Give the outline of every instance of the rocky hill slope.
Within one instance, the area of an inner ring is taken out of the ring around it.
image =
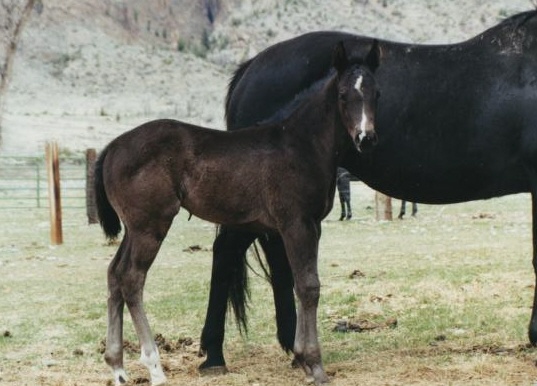
[[[228,80],[235,66],[271,44],[310,31],[325,29],[350,31],[398,41],[426,43],[448,43],[467,39],[511,15],[534,7],[530,0],[500,0],[492,2],[485,0],[422,0],[418,1],[386,0],[105,0],[97,2],[88,0],[44,0],[41,12],[33,12],[22,37],[6,102],[2,130],[1,154],[31,154],[42,152],[44,141],[57,140],[64,151],[78,151],[90,147],[99,148],[118,134],[147,120],[162,117],[182,119],[192,123],[223,128],[223,104]]]

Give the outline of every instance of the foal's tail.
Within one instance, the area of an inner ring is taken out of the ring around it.
[[[103,177],[103,164],[107,154],[108,148],[105,148],[99,156],[95,164],[94,175],[94,183],[95,199],[100,223],[107,238],[111,239],[115,239],[121,230],[121,224],[118,216],[108,199],[105,189]]]

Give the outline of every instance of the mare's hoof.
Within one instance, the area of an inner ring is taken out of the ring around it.
[[[209,377],[215,376],[219,376],[227,374],[229,372],[226,366],[220,366],[204,367],[200,366],[199,368],[199,372],[201,376],[211,376]]]

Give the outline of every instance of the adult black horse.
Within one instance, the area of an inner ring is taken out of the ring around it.
[[[355,152],[345,158],[341,165],[372,188],[394,197],[429,204],[447,204],[494,197],[521,192],[531,192],[533,208],[533,265],[537,272],[537,10],[516,14],[468,41],[449,45],[419,45],[380,41],[381,58],[376,77],[381,94],[376,115],[376,129],[379,141],[372,151],[365,153]],[[274,45],[240,66],[230,84],[226,104],[227,123],[229,131],[261,122],[281,119],[291,112],[299,99],[325,75],[329,68],[332,48],[337,41],[344,40],[348,52],[359,58],[372,46],[371,38],[336,32],[315,32]],[[222,349],[227,298],[231,301],[238,321],[245,326],[246,318],[244,305],[246,286],[245,251],[257,237],[260,242],[268,263],[274,294],[279,341],[285,350],[292,351],[296,321],[292,277],[280,238],[239,232],[225,227],[215,240],[211,290],[206,322],[202,335],[202,348],[208,355],[200,369],[225,366]],[[537,344],[537,305],[535,299],[529,329],[529,338],[532,344]]]

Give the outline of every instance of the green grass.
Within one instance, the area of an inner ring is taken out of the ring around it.
[[[354,221],[338,222],[339,204],[323,223],[319,267],[322,285],[319,312],[319,331],[326,367],[336,369],[336,380],[368,375],[369,384],[387,384],[416,369],[434,368],[440,374],[456,374],[470,372],[476,384],[508,383],[513,371],[532,378],[535,371],[523,353],[500,359],[480,353],[491,347],[517,347],[525,344],[533,294],[534,279],[531,261],[531,224],[529,195],[521,195],[448,206],[420,206],[418,217],[379,223],[373,219],[373,192],[354,182],[353,189]],[[0,381],[9,384],[32,383],[32,377],[40,377],[45,385],[72,384],[67,375],[83,367],[86,384],[102,384],[109,374],[98,348],[106,333],[106,269],[118,245],[107,245],[98,227],[86,225],[83,213],[73,210],[64,212],[64,246],[48,247],[48,212],[19,210],[9,214],[0,233],[0,333],[7,331],[9,336],[0,336]],[[188,213],[180,212],[148,276],[144,298],[153,332],[163,334],[169,341],[189,337],[198,343],[206,312],[212,257],[211,247],[215,232],[214,226],[196,219],[187,222]],[[252,300],[249,312],[249,335],[241,337],[230,316],[227,321],[225,352],[235,374],[215,381],[187,378],[180,381],[195,384],[238,384],[265,383],[272,374],[287,371],[289,359],[277,347],[271,289],[263,278],[251,274]],[[365,319],[380,324],[389,319],[397,319],[397,327],[361,333],[337,333],[331,330],[340,319],[349,320]],[[169,366],[186,366],[191,370],[173,372],[174,376],[188,377],[202,360],[194,355],[181,364],[174,362]],[[127,311],[125,317],[125,340],[138,342]],[[191,245],[200,245],[204,250],[192,253],[183,251]],[[267,373],[256,368],[260,363],[271,366]],[[362,272],[364,276],[350,278],[354,270]],[[454,375],[449,382],[436,384],[459,384]],[[53,366],[43,364],[52,359],[58,363]],[[422,379],[419,370],[412,382]],[[135,359],[138,354],[128,353],[126,357]],[[300,379],[300,374],[282,376]],[[398,201],[394,200],[394,214],[398,209]],[[382,365],[385,373],[376,377]],[[475,346],[484,348],[475,354]],[[393,364],[384,366],[389,357]],[[127,366],[135,366],[129,358]],[[424,377],[433,384],[438,381]]]

